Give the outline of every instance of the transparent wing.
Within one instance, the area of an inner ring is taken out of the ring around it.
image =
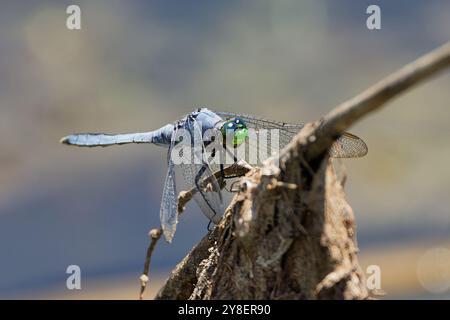
[[[363,140],[356,136],[350,133],[346,132],[340,136],[332,145],[329,150],[330,156],[337,158],[356,158],[365,156],[368,152],[368,148],[366,144]]]
[[[177,227],[178,219],[177,196],[175,181],[175,175],[173,162],[169,158],[168,164],[168,168],[165,181],[162,198],[160,212],[160,216],[161,224],[166,241],[170,243],[172,240]]]
[[[247,127],[257,130],[264,129],[279,129],[279,145],[277,146],[274,142],[269,139],[268,148],[271,153],[278,152],[274,149],[281,149],[286,146],[304,125],[273,121],[265,119],[252,115],[238,114],[227,112],[214,112],[224,119],[224,120],[235,117],[240,117],[247,123]],[[331,157],[344,158],[350,158],[361,157],[367,154],[368,150],[367,146],[363,140],[353,134],[345,133],[339,138],[338,138],[329,150]],[[254,144],[256,142],[248,141],[250,145]]]
[[[191,117],[187,122],[188,127],[192,137],[193,148],[192,149],[193,153],[192,162],[187,164],[181,164],[180,166],[188,189],[195,188],[198,190],[193,197],[205,215],[216,224],[220,220],[223,213],[223,199],[220,185],[216,178],[214,177],[213,172],[208,162],[208,159],[204,159],[203,154],[204,147],[201,128],[198,122]]]

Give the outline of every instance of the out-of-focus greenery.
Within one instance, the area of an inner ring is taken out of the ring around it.
[[[65,26],[67,1],[4,1],[0,13],[0,207],[0,297],[28,297],[49,287],[64,290],[67,264],[79,264],[88,282],[105,275],[121,277],[130,272],[139,276],[148,240],[146,232],[158,223],[159,205],[165,169],[165,151],[154,146],[131,146],[89,150],[63,147],[57,140],[68,133],[90,131],[129,132],[155,129],[202,105],[221,110],[254,114],[278,120],[305,122],[317,119],[332,107],[357,93],[397,68],[450,39],[450,3],[446,1],[377,1],[382,10],[382,30],[370,32],[365,25],[367,1],[260,1],[78,1],[82,11],[82,31],[69,31]],[[450,232],[449,201],[450,173],[447,162],[450,157],[449,127],[450,77],[447,73],[413,90],[391,103],[386,109],[363,120],[351,131],[366,139],[370,152],[364,159],[344,161],[348,171],[348,197],[357,217],[361,252],[366,253],[397,245],[407,251],[409,242],[447,246]],[[174,244],[161,246],[155,254],[154,269],[169,270],[205,232],[207,223],[194,205],[182,219]],[[395,291],[395,297],[436,297],[419,286]],[[401,271],[401,266],[386,266],[388,272]],[[424,246],[418,255],[431,248]],[[416,270],[415,261],[408,269]]]

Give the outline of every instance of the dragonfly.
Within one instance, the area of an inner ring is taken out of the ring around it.
[[[208,108],[200,108],[176,121],[153,131],[138,133],[117,134],[97,133],[82,133],[70,135],[61,139],[61,143],[68,145],[83,147],[102,147],[127,144],[152,144],[168,148],[167,169],[160,208],[160,221],[164,236],[167,242],[171,243],[178,223],[178,196],[175,175],[175,167],[180,169],[188,190],[195,190],[193,197],[204,214],[212,223],[216,224],[221,220],[224,210],[224,197],[222,193],[227,179],[239,178],[241,174],[225,173],[227,168],[241,160],[237,155],[236,150],[245,146],[246,152],[239,154],[245,158],[252,148],[256,150],[262,147],[266,149],[268,157],[274,155],[287,145],[304,125],[268,120],[257,116],[208,110]],[[363,140],[351,133],[343,133],[328,150],[330,156],[336,158],[355,158],[364,156],[368,151],[367,146]],[[267,138],[265,133],[264,147],[255,134],[271,130],[277,134]],[[254,165],[260,165],[264,159],[257,156]],[[232,160],[226,163],[225,158]]]

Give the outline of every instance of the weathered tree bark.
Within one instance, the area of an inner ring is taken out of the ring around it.
[[[158,294],[156,299],[366,299],[368,295],[364,276],[357,259],[356,227],[353,211],[346,201],[342,183],[338,179],[326,151],[335,139],[354,123],[370,112],[377,109],[390,99],[419,82],[450,65],[450,42],[406,66],[359,95],[334,109],[320,121],[305,126],[277,159],[271,159],[261,168],[254,168],[240,180],[240,191],[233,200],[220,224],[195,247],[179,264]]]

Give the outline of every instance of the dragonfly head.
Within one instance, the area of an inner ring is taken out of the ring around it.
[[[240,117],[236,117],[230,119],[225,122],[221,128],[222,133],[224,141],[232,141],[233,147],[237,147],[244,142],[248,135],[248,129],[246,123]]]

